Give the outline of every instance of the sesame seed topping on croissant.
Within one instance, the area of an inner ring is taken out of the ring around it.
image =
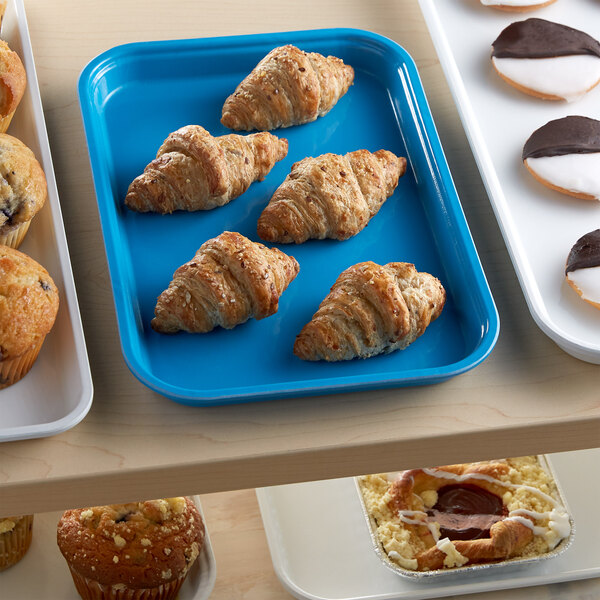
[[[180,330],[191,332],[205,333],[218,326],[230,329],[252,318],[262,319],[276,313],[280,296],[298,273],[299,266],[296,260],[275,248],[271,249],[250,240],[238,233],[226,231],[203,244],[192,259],[177,269],[168,288],[159,296],[155,310],[155,317],[151,323],[153,330],[162,333],[174,333]]]
[[[289,175],[277,189],[258,220],[257,234],[265,241],[283,243],[302,243],[310,239],[330,239],[344,240],[354,236],[365,228],[370,220],[393,193],[406,168],[406,159],[386,150],[379,150],[373,153],[363,149],[341,155],[327,153],[317,157],[308,157],[294,164]]]
[[[310,321],[297,336],[293,352],[303,360],[315,361],[319,360],[334,361],[367,358],[405,348],[424,332],[427,326],[440,315],[445,302],[445,291],[440,282],[430,274],[417,271],[412,263],[396,262],[381,266],[369,261],[354,265],[342,272]]]
[[[234,130],[258,130],[263,131],[311,122],[328,113],[353,83],[354,70],[337,57],[305,52],[291,45],[286,45],[272,50],[237,87],[234,93],[227,98],[223,106],[221,123]]]
[[[164,214],[179,210],[193,211],[208,210],[222,206],[244,193],[254,181],[262,181],[276,163],[287,156],[288,144],[286,139],[280,139],[266,132],[245,136],[233,134],[215,137],[199,125],[188,125],[170,134],[159,149],[156,157],[130,185],[125,200],[126,207],[139,212],[156,212]]]

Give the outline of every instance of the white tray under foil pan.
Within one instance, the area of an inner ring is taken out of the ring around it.
[[[360,477],[355,478],[356,487],[364,516],[367,522],[374,551],[386,567],[398,575],[415,580],[429,580],[444,577],[460,576],[465,573],[473,572],[477,573],[509,567],[513,568],[518,566],[536,564],[555,557],[563,553],[572,543],[575,532],[575,525],[558,480],[550,464],[545,455],[538,455],[538,460],[542,466],[552,478],[555,484],[558,497],[556,498],[562,505],[568,514],[571,527],[570,535],[564,539],[552,550],[537,556],[521,558],[517,557],[501,561],[482,563],[444,569],[439,569],[427,571],[419,571],[407,569],[400,566],[392,560],[384,549],[377,533],[377,524],[375,519],[368,511],[366,507],[359,481]]]

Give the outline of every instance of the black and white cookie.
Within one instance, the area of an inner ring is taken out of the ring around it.
[[[557,0],[480,0],[483,5],[492,7],[501,10],[515,12],[524,12],[544,7],[553,3]]]
[[[600,121],[582,116],[570,116],[551,121],[535,131],[526,142],[523,149],[522,158],[527,169],[538,181],[551,188],[569,195],[588,200],[600,199]]]
[[[568,256],[566,265],[565,274],[568,284],[587,302],[600,310],[600,228],[583,236],[575,243]]]
[[[544,99],[573,101],[578,99],[600,82],[600,42],[582,31],[560,24],[537,18],[532,18],[513,23],[504,29],[492,45],[492,60],[494,68],[503,79],[524,93]]]

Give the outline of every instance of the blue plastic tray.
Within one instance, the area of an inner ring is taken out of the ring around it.
[[[203,39],[137,43],[112,48],[90,62],[80,76],[79,93],[101,219],[124,358],[134,375],[151,389],[183,403],[203,406],[264,399],[423,384],[442,381],[476,366],[489,354],[497,338],[499,326],[497,312],[481,267],[445,159],[414,62],[404,49],[382,36],[361,30],[334,29]],[[409,166],[396,191],[363,232],[344,242],[328,240],[279,247],[300,261],[300,273],[281,298],[278,314],[260,321],[252,320],[229,331],[219,329],[207,334],[160,335],[149,328],[157,296],[166,288],[176,268],[191,258],[203,242],[225,230],[237,231],[258,242],[256,222],[264,206],[296,160],[328,152],[343,153],[362,148],[373,151],[383,148],[408,157]],[[145,167],[169,133],[186,124],[201,124],[215,136],[229,132],[220,123],[222,102],[271,48],[288,43],[309,51],[338,56],[355,68],[355,83],[329,114],[310,124],[272,132],[289,140],[289,153],[266,178],[226,206],[212,211],[163,215],[132,213],[122,203],[129,184]],[[311,317],[342,269],[366,259],[377,262],[406,261],[440,278],[449,295],[442,315],[407,350],[369,359],[327,364],[303,362],[292,354],[294,337]]]

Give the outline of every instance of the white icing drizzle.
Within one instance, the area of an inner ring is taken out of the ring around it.
[[[543,535],[552,550],[560,541],[569,535],[571,528],[569,517],[567,513],[559,511],[555,509],[551,511],[542,513],[525,509],[517,509],[509,513],[508,518],[515,520],[532,529],[534,535]],[[520,516],[525,515],[537,520],[548,519],[548,527],[535,527],[531,520]]]
[[[508,79],[528,89],[533,90],[545,95],[557,96],[571,102],[577,100],[600,81],[600,58],[594,55],[569,55],[549,58],[502,58],[492,57],[493,64],[500,73]]]
[[[566,512],[558,510],[560,504],[549,495],[532,486],[505,482],[481,473],[468,473],[459,475],[435,468],[424,468],[422,472],[434,477],[460,482],[472,480],[482,480],[505,488],[526,490],[537,495],[548,502],[554,507],[551,511],[542,513],[525,509],[518,509],[511,511],[505,520],[513,520],[531,529],[533,534],[544,537],[550,549],[554,548],[559,542],[570,534],[571,528],[569,516]],[[425,526],[429,529],[438,549],[447,554],[444,563],[446,567],[461,566],[469,560],[459,553],[452,541],[448,538],[440,539],[440,532],[438,523],[427,521],[427,513],[419,510],[399,510],[397,514],[400,520],[407,524]],[[405,564],[412,560],[402,556],[394,551],[389,551],[388,556],[393,559]],[[536,526],[532,520],[548,520],[548,526]],[[406,565],[408,569],[416,567]],[[401,476],[401,472],[396,475]]]
[[[445,554],[444,565],[450,568],[456,566],[462,566],[468,562],[468,558],[462,555],[456,548],[452,541],[447,537],[440,540],[436,541],[436,547]]]
[[[404,556],[393,550],[388,552],[389,558],[394,560],[404,567],[408,569],[416,570],[418,567],[418,561],[415,559],[409,559]]]
[[[600,200],[600,151],[592,153],[576,153],[557,156],[550,156],[534,158],[530,157],[525,160],[526,164],[537,176],[551,184],[568,191],[589,195]]]
[[[517,515],[525,515],[531,517],[535,519],[540,519],[547,518],[550,513],[548,512],[542,513],[525,509],[517,509],[510,512],[508,516],[511,517]]]
[[[427,513],[422,511],[404,510],[398,510],[398,516],[402,522],[413,525],[426,526],[433,537],[434,541],[438,541],[440,537],[439,526],[434,522],[427,521]],[[411,519],[415,516],[420,516],[424,519]]]
[[[529,519],[525,517],[521,516],[509,516],[504,520],[512,520],[517,522],[527,527],[533,531],[534,535],[542,536],[549,530],[545,527],[537,526]]]
[[[472,480],[482,480],[503,487],[513,489],[523,489],[535,494],[550,504],[554,508],[549,512],[541,513],[524,509],[517,509],[509,513],[507,519],[514,520],[531,529],[535,535],[543,536],[551,549],[555,547],[560,541],[569,535],[571,528],[569,516],[564,510],[558,510],[561,506],[554,498],[535,487],[521,484],[516,484],[502,481],[487,475],[479,473],[469,473],[460,475],[437,469],[425,468],[423,472],[434,477],[461,482]],[[548,526],[536,526],[531,519],[538,520],[548,520]],[[398,511],[407,513],[412,512],[414,517],[417,513],[426,515],[421,511]],[[426,524],[417,520],[416,524]],[[439,538],[434,537],[437,543]]]
[[[422,471],[431,476],[446,479],[454,480],[460,482],[464,482],[473,479],[483,480],[503,487],[515,489],[517,488],[526,490],[536,494],[545,500],[553,506],[557,507],[558,503],[554,498],[534,487],[521,484],[514,484],[509,482],[505,482],[484,474],[478,473],[469,473],[462,475],[458,475],[441,470],[427,468]]]

